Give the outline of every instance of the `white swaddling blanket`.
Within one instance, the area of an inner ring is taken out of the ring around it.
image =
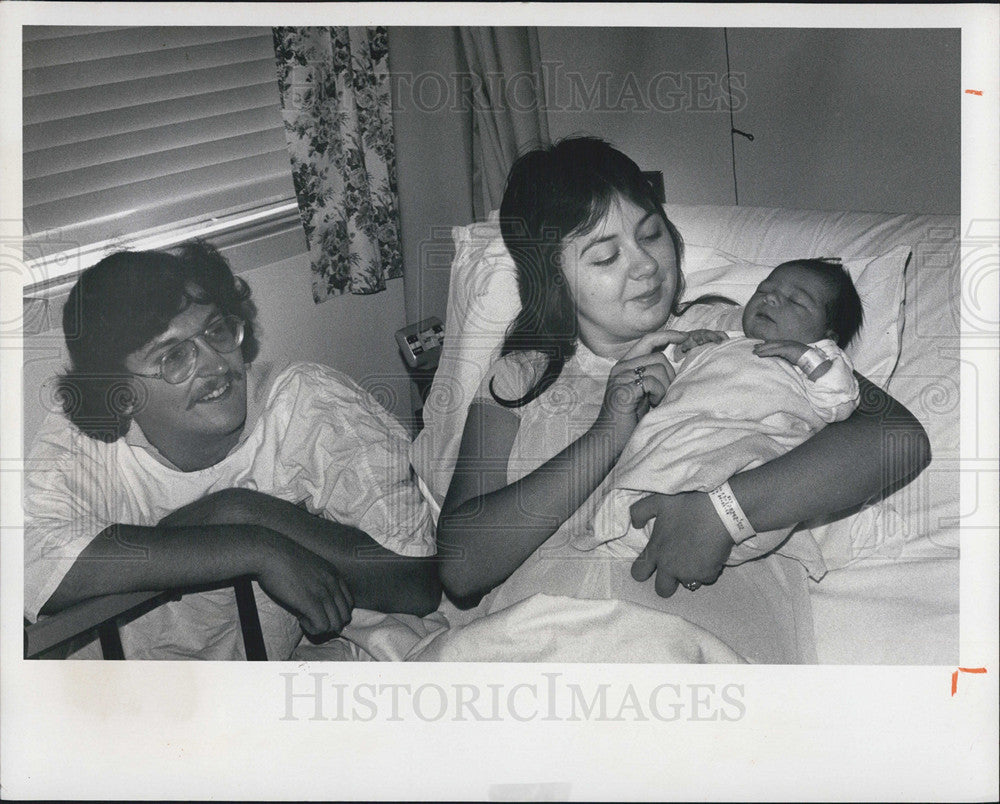
[[[627,600],[645,608],[676,615],[709,632],[750,662],[786,664],[815,661],[806,575],[801,564],[778,554],[745,564],[735,572],[725,572],[711,588],[697,595],[677,594],[665,599],[656,594],[653,582],[637,583],[630,573],[632,558],[616,555],[611,547],[582,552],[571,545],[571,538],[589,524],[605,492],[603,486],[502,584],[486,595],[478,607],[467,611],[451,611],[446,600],[441,605],[453,632],[474,621],[489,619],[501,639],[508,615],[492,617],[541,591],[548,595],[590,600]],[[410,451],[414,467],[434,495],[442,499],[450,481],[465,420],[465,408],[474,397],[487,404],[492,398],[482,387],[492,379],[516,382],[521,363],[531,363],[530,355],[518,361],[513,354],[498,360],[503,329],[511,319],[496,314],[496,306],[490,303],[480,309],[483,322],[503,321],[487,336],[478,325],[463,339],[450,327],[451,353],[447,343],[434,387],[446,393],[432,392],[428,399],[437,399],[426,426]],[[537,399],[515,412],[521,420],[507,467],[507,482],[514,482],[532,472],[581,436],[597,419],[613,361],[593,354],[581,342],[554,384]],[[740,320],[741,308],[702,304],[694,306],[673,323],[677,329],[734,329]],[[479,629],[468,637],[450,637],[435,650],[441,652],[453,640],[481,641]],[[460,306],[449,303],[449,323]],[[508,290],[516,298],[516,282]],[[463,284],[452,282],[455,294]]]
[[[622,600],[585,600],[539,593],[487,616],[451,630],[433,634],[414,647],[407,658],[418,661],[613,662],[679,663],[740,663],[746,661],[715,636],[681,617]]]
[[[577,536],[573,546],[586,551],[618,538],[624,547],[638,554],[647,544],[653,522],[638,530],[631,525],[629,507],[645,494],[712,490],[736,474],[784,454],[830,423],[849,417],[858,404],[859,392],[850,361],[831,339],[810,344],[832,360],[832,367],[817,381],[808,380],[802,371],[781,358],[757,358],[752,349],[757,342],[733,331],[727,341],[696,347],[684,357],[663,401],[639,422],[613,473],[613,490],[604,498],[588,531]],[[798,533],[778,551],[803,563],[813,578],[822,577],[826,569],[818,547],[808,534]],[[784,541],[791,529],[755,536],[734,548],[729,564],[737,564],[755,558]]]

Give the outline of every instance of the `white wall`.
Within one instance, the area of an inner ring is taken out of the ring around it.
[[[728,29],[730,64],[737,90],[736,127],[755,134],[754,142],[736,136],[735,153],[740,205],[955,214],[959,211],[959,32],[909,29],[874,30]],[[663,171],[668,202],[684,204],[736,204],[729,109],[722,91],[726,66],[725,37],[722,28],[538,28],[552,138],[588,132],[605,138],[634,158],[643,169]],[[459,109],[418,110],[411,105],[395,115],[409,321],[433,314],[445,318],[449,245],[432,234],[470,221],[469,117]],[[455,38],[451,28],[394,28],[390,30],[392,69],[414,76],[433,70],[448,80],[457,69]],[[430,242],[438,260],[431,266],[425,252]]]
[[[740,205],[937,214],[958,214],[960,193],[960,39],[959,30],[881,29],[864,30],[742,29],[727,29],[731,72],[741,101],[734,111],[734,127],[754,134],[754,141],[735,137],[735,159]],[[601,135],[633,157],[645,169],[662,169],[669,203],[735,204],[729,111],[719,91],[727,67],[723,29],[539,28],[541,55],[548,71],[563,78],[546,82],[552,138],[583,132]],[[674,90],[679,85],[683,92],[675,99],[654,89]],[[567,73],[577,73],[578,89],[574,97]],[[607,76],[607,93],[598,92],[601,75]],[[598,102],[580,103],[589,94]]]
[[[746,73],[747,103],[736,115],[736,128],[755,134],[754,142],[736,137],[736,158],[740,205],[957,215],[960,211],[960,34],[959,30],[881,29],[867,30],[729,29],[731,70]]]
[[[341,295],[320,304],[313,303],[308,255],[304,254],[242,274],[250,284],[259,310],[261,352],[258,359],[285,365],[295,360],[324,363],[348,374],[376,397],[388,409],[400,418],[410,415],[410,380],[393,334],[405,324],[404,282],[400,279],[389,281],[384,292],[368,295]]]
[[[734,204],[728,107],[719,102],[719,88],[726,69],[723,30],[698,28],[595,28],[539,28],[541,58],[547,74],[546,87],[550,133],[553,139],[583,133],[601,136],[634,159],[645,170],[663,171],[666,197],[671,204]]]

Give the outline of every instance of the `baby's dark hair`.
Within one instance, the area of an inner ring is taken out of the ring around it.
[[[817,258],[788,261],[776,267],[794,267],[806,269],[821,278],[832,292],[832,299],[827,303],[826,316],[826,326],[836,334],[836,343],[841,348],[848,346],[858,333],[863,323],[863,305],[852,280],[848,272],[838,260]]]
[[[227,261],[213,246],[203,240],[182,244],[171,251],[121,251],[111,254],[83,272],[70,293],[63,310],[63,328],[72,367],[57,380],[56,396],[66,416],[84,433],[97,440],[111,442],[125,435],[130,427],[131,415],[139,401],[132,376],[125,366],[126,357],[165,331],[175,316],[192,304],[215,305],[220,313],[236,315],[245,322],[245,333],[241,348],[244,360],[250,363],[259,351],[254,329],[256,310],[250,298],[250,287],[233,273]]]

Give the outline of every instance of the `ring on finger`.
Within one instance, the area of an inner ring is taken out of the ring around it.
[[[646,371],[647,366],[638,366],[633,369],[634,372],[640,380],[644,375]]]
[[[637,386],[645,393],[646,389],[644,383],[644,379],[641,375],[633,381],[633,384]]]
[[[691,581],[693,582],[684,583],[683,586],[690,591],[694,591],[698,589],[702,584],[696,581]]]

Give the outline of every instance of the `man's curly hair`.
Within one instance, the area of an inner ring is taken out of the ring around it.
[[[111,254],[83,272],[70,293],[63,311],[63,329],[72,367],[58,378],[57,394],[65,414],[86,435],[109,443],[127,434],[133,413],[141,403],[143,386],[124,366],[127,357],[167,330],[172,320],[191,304],[214,305],[223,315],[235,314],[245,321],[246,329],[241,348],[244,360],[249,363],[259,351],[254,329],[256,311],[248,284],[234,275],[226,259],[208,242],[192,241],[170,251],[121,251]]]

